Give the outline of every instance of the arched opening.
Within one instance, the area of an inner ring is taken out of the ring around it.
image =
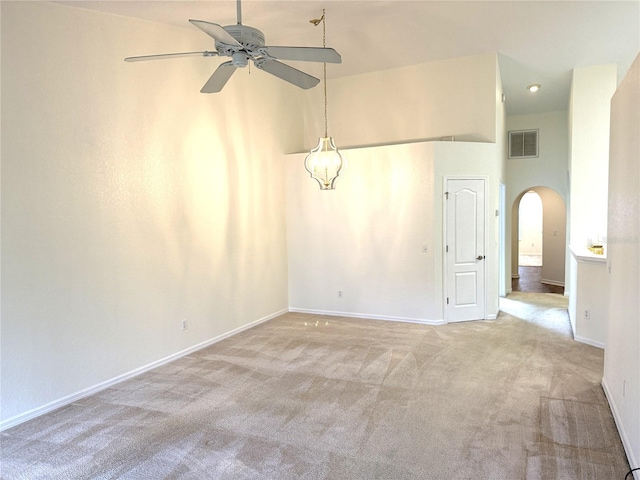
[[[518,235],[519,243],[519,249],[518,266],[533,266],[542,267],[543,263],[543,209],[542,200],[540,196],[536,191],[530,190],[523,195],[519,203],[519,231]]]
[[[551,293],[564,293],[566,241],[566,206],[561,196],[555,191],[547,187],[532,187],[523,191],[516,197],[512,206],[511,258],[512,290]]]

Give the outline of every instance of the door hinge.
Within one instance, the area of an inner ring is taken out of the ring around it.
[[[449,197],[449,192],[445,192],[444,194],[445,194],[447,201]]]
[[[449,250],[448,249],[448,244],[446,247],[446,252],[447,254]]]
[[[449,303],[449,297],[447,297],[446,302],[448,306]]]

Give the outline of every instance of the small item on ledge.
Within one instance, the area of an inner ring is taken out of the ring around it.
[[[604,254],[604,250],[603,245],[596,245],[598,244],[590,246],[587,248],[593,253],[597,255],[602,255]]]

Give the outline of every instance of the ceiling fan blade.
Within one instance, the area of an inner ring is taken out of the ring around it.
[[[341,63],[342,61],[340,54],[332,48],[312,47],[299,47],[277,46],[267,46],[260,49],[265,51],[269,56],[283,60],[304,61],[330,63]]]
[[[220,64],[216,70],[201,89],[200,93],[215,93],[220,92],[225,85],[236,70],[236,68],[231,61]]]
[[[204,51],[202,52],[192,52],[176,53],[162,54],[152,55],[136,56],[128,57],[124,59],[127,62],[134,62],[152,60],[172,58],[186,57],[191,56],[216,56],[219,54],[214,51]]]
[[[227,45],[238,46],[242,45],[221,26],[217,24],[209,22],[198,20],[191,19],[188,21],[198,28],[211,37],[215,39],[216,42],[222,43]]]
[[[320,80],[301,71],[275,60],[268,60],[264,59],[264,61],[258,61],[254,62],[256,67],[261,69],[290,83],[304,89],[308,89],[317,85]]]

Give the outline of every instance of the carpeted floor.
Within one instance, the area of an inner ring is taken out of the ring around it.
[[[212,346],[44,416],[0,434],[2,479],[413,479],[623,479],[629,467],[600,383],[603,364],[602,350],[572,341],[566,311],[566,298],[559,295],[516,292],[503,299],[498,320],[436,326],[294,314],[287,314]]]

